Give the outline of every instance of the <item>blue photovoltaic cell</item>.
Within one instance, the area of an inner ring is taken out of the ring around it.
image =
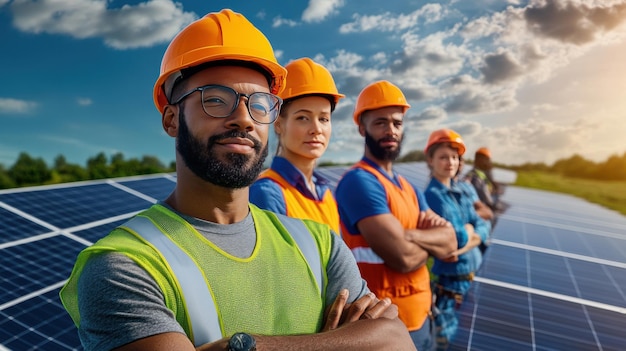
[[[169,178],[159,177],[161,178],[144,179],[120,182],[119,183],[130,188],[139,192],[147,195],[153,198],[158,201],[165,200],[172,191],[176,185],[175,181],[168,179]]]
[[[10,302],[20,297],[60,282],[68,278],[75,261],[77,254],[86,246],[71,239],[61,236],[55,236],[47,239],[4,248],[0,252],[0,305]]]
[[[460,331],[450,350],[601,350],[623,350],[625,343],[623,331],[623,314],[541,296],[478,283],[477,282],[459,311],[460,317]]]
[[[626,305],[625,286],[620,286],[618,282],[621,277],[614,276],[611,271],[604,265],[575,260],[568,260],[572,275],[580,293],[580,297],[587,300],[600,302],[617,306],[622,306]],[[623,285],[624,280],[620,281]]]
[[[491,279],[524,286],[528,286],[528,279],[527,275],[528,259],[526,251],[509,247],[496,245],[492,245],[488,249],[482,265],[479,271],[480,276]]]
[[[124,219],[125,220],[116,221],[91,228],[78,231],[71,233],[82,238],[92,243],[94,243],[98,240],[105,236],[111,231],[118,226],[122,224],[128,220]]]
[[[7,210],[1,207],[0,208],[0,244],[6,243],[44,233],[50,232],[51,231],[33,222]]]
[[[577,296],[576,290],[571,276],[566,263],[566,259],[563,257],[532,252],[528,252],[530,269],[529,273],[530,287],[562,294],[570,296]]]
[[[0,194],[0,200],[10,205],[36,217],[59,228],[68,228],[100,219],[140,210],[148,207],[152,203],[107,184],[96,184],[46,190]]]
[[[43,350],[82,350],[75,325],[63,307],[58,296],[60,289],[56,289],[42,295],[34,297],[6,309],[0,311],[0,344],[9,349],[17,351],[38,349]]]
[[[626,299],[624,295],[625,283],[624,269],[613,269],[605,265],[558,256],[503,246],[496,245],[488,249],[488,255],[479,272],[479,276],[499,281],[565,295],[617,306],[626,306]],[[614,275],[616,271],[623,274]]]

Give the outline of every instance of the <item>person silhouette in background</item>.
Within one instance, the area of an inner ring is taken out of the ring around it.
[[[277,117],[282,101],[277,95],[284,87],[286,71],[276,60],[268,39],[242,15],[228,9],[211,13],[187,26],[170,43],[163,58],[159,77],[154,87],[154,97],[164,131],[176,141],[176,187],[165,200],[140,213],[79,254],[70,278],[60,293],[63,304],[77,326],[85,350],[203,350],[208,351],[297,350],[415,350],[410,338],[398,316],[396,306],[370,293],[349,250],[327,225],[288,217],[262,210],[249,203],[249,188],[260,172],[267,153],[269,126]]]
[[[387,297],[398,306],[400,319],[404,322],[418,350],[431,350],[435,344],[433,339],[434,327],[430,314],[432,298],[429,273],[426,265],[429,255],[445,259],[453,259],[452,255],[457,247],[453,229],[450,224],[432,211],[421,192],[416,187],[394,171],[392,162],[399,156],[404,133],[404,122],[406,112],[410,106],[401,90],[391,82],[383,80],[372,83],[363,89],[358,96],[353,116],[359,132],[365,138],[364,157],[342,176],[336,188],[336,197],[342,226],[341,235],[350,248],[370,289],[380,297]]]
[[[498,184],[493,180],[492,171],[493,166],[491,162],[491,153],[489,149],[485,147],[480,147],[475,153],[473,168],[467,173],[465,177],[475,188],[480,200],[492,209],[492,211],[496,211],[498,207],[498,194],[499,196]]]
[[[478,216],[484,220],[489,225],[489,237],[479,245],[479,249],[483,255],[484,255],[491,241],[491,233],[496,221],[495,215],[491,208],[481,201],[473,185],[462,176],[462,170],[464,166],[464,157],[459,157],[459,168],[454,179],[456,185],[463,195],[462,200],[474,209]]]
[[[436,298],[435,304],[437,311],[435,319],[437,326],[437,350],[446,350],[456,334],[458,327],[458,319],[456,315],[456,310],[461,304],[466,293],[469,289],[475,273],[479,268],[482,262],[482,255],[477,247],[482,243],[487,240],[490,228],[488,224],[478,216],[472,205],[459,188],[454,179],[458,172],[460,161],[466,149],[463,141],[458,133],[449,129],[440,129],[431,133],[424,151],[428,165],[431,171],[431,179],[424,192],[427,200],[433,211],[450,222],[456,234],[457,249],[454,254],[457,258],[457,261],[443,260],[435,257],[431,272],[436,278],[433,291]]]
[[[285,88],[279,95],[283,100],[283,105],[274,127],[278,140],[277,154],[272,161],[271,168],[261,173],[259,179],[250,187],[250,201],[261,208],[292,217],[309,219],[328,224],[338,235],[339,231],[339,217],[335,200],[327,180],[315,170],[318,161],[328,147],[331,138],[332,124],[331,116],[339,100],[345,96],[338,93],[331,73],[324,67],[309,58],[301,58],[291,62],[285,67],[288,73]]]

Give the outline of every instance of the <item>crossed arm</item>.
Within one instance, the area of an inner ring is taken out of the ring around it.
[[[420,212],[417,228],[413,229],[404,229],[396,217],[389,213],[367,217],[356,223],[360,232],[377,255],[381,257],[387,266],[399,272],[411,272],[424,265],[430,255],[443,259],[449,259],[457,248],[457,244],[454,230],[450,224],[430,210]]]
[[[362,297],[351,304],[347,304],[348,296],[348,290],[344,289],[337,297],[335,301],[328,309],[324,326],[321,332],[316,334],[280,336],[269,336],[255,335],[258,351],[285,350],[303,351],[342,350],[416,350],[404,325],[399,319],[397,307],[387,298],[380,300],[370,293]],[[185,334],[170,332],[156,335],[141,339],[116,349],[117,351],[138,350],[147,350],[162,351],[171,350],[226,351],[229,338],[225,338],[195,348]]]

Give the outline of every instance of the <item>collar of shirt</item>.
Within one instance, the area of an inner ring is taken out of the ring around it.
[[[446,186],[437,179],[435,177],[431,177],[431,180],[429,186],[443,193],[446,192],[454,193],[460,196],[462,193],[462,191],[456,182],[457,181],[451,180],[451,186],[449,187]]]
[[[284,157],[275,156],[272,161],[271,168],[287,181],[292,186],[296,188],[301,193],[307,197],[313,199],[317,199],[322,197],[327,189],[329,189],[329,181],[318,173],[319,172],[313,171],[312,180],[316,188],[317,196],[310,191],[306,184],[306,181],[303,173],[299,170]]]
[[[397,186],[400,187],[400,182],[399,182],[397,173],[392,168],[392,171],[393,177],[390,177],[388,173],[384,170],[377,164],[373,161],[369,159],[365,156],[363,156],[362,160],[377,170]]]

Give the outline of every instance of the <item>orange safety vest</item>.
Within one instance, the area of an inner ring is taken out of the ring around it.
[[[392,270],[373,251],[363,236],[359,233],[349,233],[343,221],[341,225],[343,239],[354,254],[362,276],[367,282],[370,289],[380,298],[389,297],[399,310],[399,317],[405,324],[410,332],[420,329],[429,313],[432,300],[429,272],[425,265],[410,273],[403,273]],[[417,196],[411,184],[404,177],[398,176],[400,187],[396,185],[376,169],[364,161],[360,161],[353,167],[363,169],[375,175],[386,191],[390,212],[397,218],[405,229],[416,228],[418,220],[419,208]]]
[[[309,219],[329,225],[337,235],[339,234],[340,222],[336,201],[330,190],[328,188],[321,198],[321,200],[311,199],[302,194],[301,192],[286,181],[282,176],[272,169],[267,169],[259,175],[259,179],[264,178],[269,178],[278,184],[281,188],[285,202],[286,211],[286,215],[290,217],[305,219]]]

